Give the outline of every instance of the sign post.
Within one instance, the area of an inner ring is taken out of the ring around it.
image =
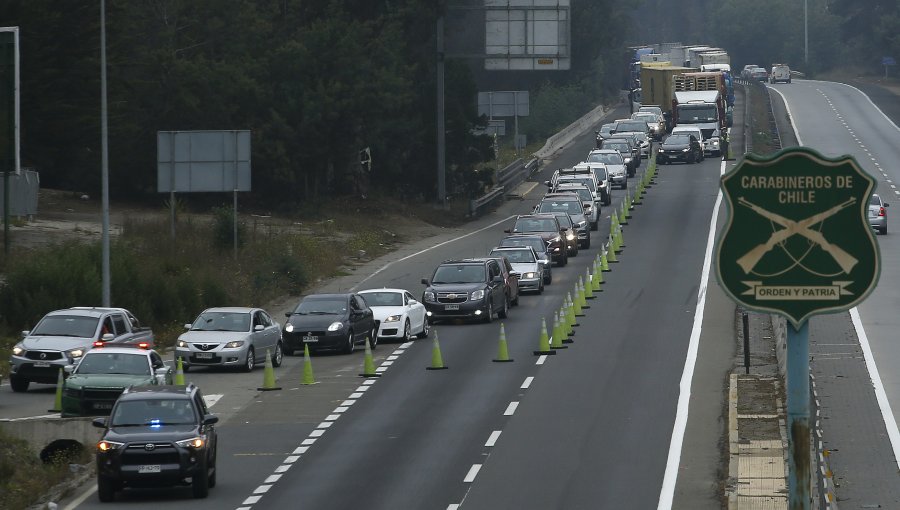
[[[789,509],[808,510],[810,506],[810,464],[808,319],[811,315],[847,310],[862,301],[874,288],[879,272],[879,251],[867,218],[868,200],[876,182],[858,166],[853,157],[828,158],[809,148],[797,147],[783,150],[769,157],[749,156],[721,179],[721,187],[728,203],[729,220],[717,244],[717,272],[720,283],[733,299],[750,309],[781,314],[790,322],[787,335],[787,421],[789,450]]]

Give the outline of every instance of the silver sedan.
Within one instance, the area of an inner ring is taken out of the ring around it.
[[[249,372],[259,363],[264,362],[267,351],[271,357],[273,366],[280,366],[283,358],[283,347],[281,327],[267,312],[259,308],[230,307],[208,309],[202,312],[192,324],[185,324],[186,332],[180,335],[176,343],[175,359],[182,359],[184,372],[195,366],[233,366]]]

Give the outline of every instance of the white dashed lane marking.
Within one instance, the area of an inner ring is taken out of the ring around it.
[[[535,378],[532,376],[528,376],[525,380],[520,387],[522,389],[528,389]]]
[[[496,430],[491,433],[489,437],[484,446],[487,447],[491,447],[495,446],[496,443],[500,436],[502,431]]]
[[[512,416],[515,412],[519,404],[519,402],[511,402],[508,406],[504,412],[505,417],[506,416]]]
[[[482,466],[481,464],[474,464],[470,469],[466,475],[463,481],[465,483],[472,483],[475,479]]]

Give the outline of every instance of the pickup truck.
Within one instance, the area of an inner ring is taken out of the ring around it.
[[[87,350],[95,346],[107,345],[114,346],[138,346],[150,349],[154,347],[154,335],[150,328],[141,326],[136,317],[127,310],[120,308],[73,307],[68,309],[52,311],[45,315],[31,331],[22,331],[22,340],[13,347],[10,363],[10,385],[14,392],[26,392],[31,382],[57,384],[59,370],[78,362]]]

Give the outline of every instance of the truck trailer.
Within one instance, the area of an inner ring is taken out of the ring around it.
[[[674,78],[679,75],[699,71],[695,68],[667,65],[649,65],[641,68],[642,96],[642,104],[649,106],[658,106],[663,110],[667,126],[673,126],[674,116],[673,105],[675,88],[674,87],[675,82]]]

